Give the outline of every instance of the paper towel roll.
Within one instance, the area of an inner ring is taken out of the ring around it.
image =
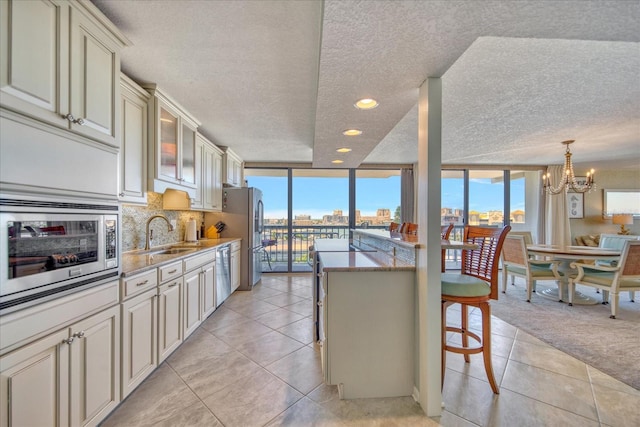
[[[191,219],[187,221],[186,226],[185,240],[188,242],[193,242],[197,241],[196,227],[196,223],[195,219]]]

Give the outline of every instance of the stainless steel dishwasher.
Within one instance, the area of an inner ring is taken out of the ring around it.
[[[230,245],[226,244],[217,248],[216,253],[216,307],[220,306],[229,296],[231,293],[230,260]]]

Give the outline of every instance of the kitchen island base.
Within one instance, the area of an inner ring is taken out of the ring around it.
[[[414,392],[415,271],[329,271],[325,269],[322,282],[324,294],[320,301],[321,306],[322,344],[322,363],[324,378],[327,384],[338,386],[341,399],[410,396]]]

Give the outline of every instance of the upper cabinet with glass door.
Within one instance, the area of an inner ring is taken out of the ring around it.
[[[150,123],[148,164],[149,178],[148,190],[162,193],[168,188],[180,190],[187,192],[190,198],[194,198],[197,184],[196,179],[196,132],[200,123],[182,107],[154,84],[142,85],[152,96],[149,105],[151,117]]]
[[[92,3],[63,0],[44,0],[32,1],[2,0],[0,4],[0,88],[1,93],[0,102],[3,107],[74,132],[114,147],[119,147],[120,96],[119,92],[120,70],[120,50],[131,43]]]

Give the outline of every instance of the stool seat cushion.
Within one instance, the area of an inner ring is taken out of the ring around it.
[[[473,297],[486,296],[490,295],[491,291],[490,284],[473,276],[457,273],[441,273],[441,279],[442,287],[441,294],[444,295],[462,297]]]

